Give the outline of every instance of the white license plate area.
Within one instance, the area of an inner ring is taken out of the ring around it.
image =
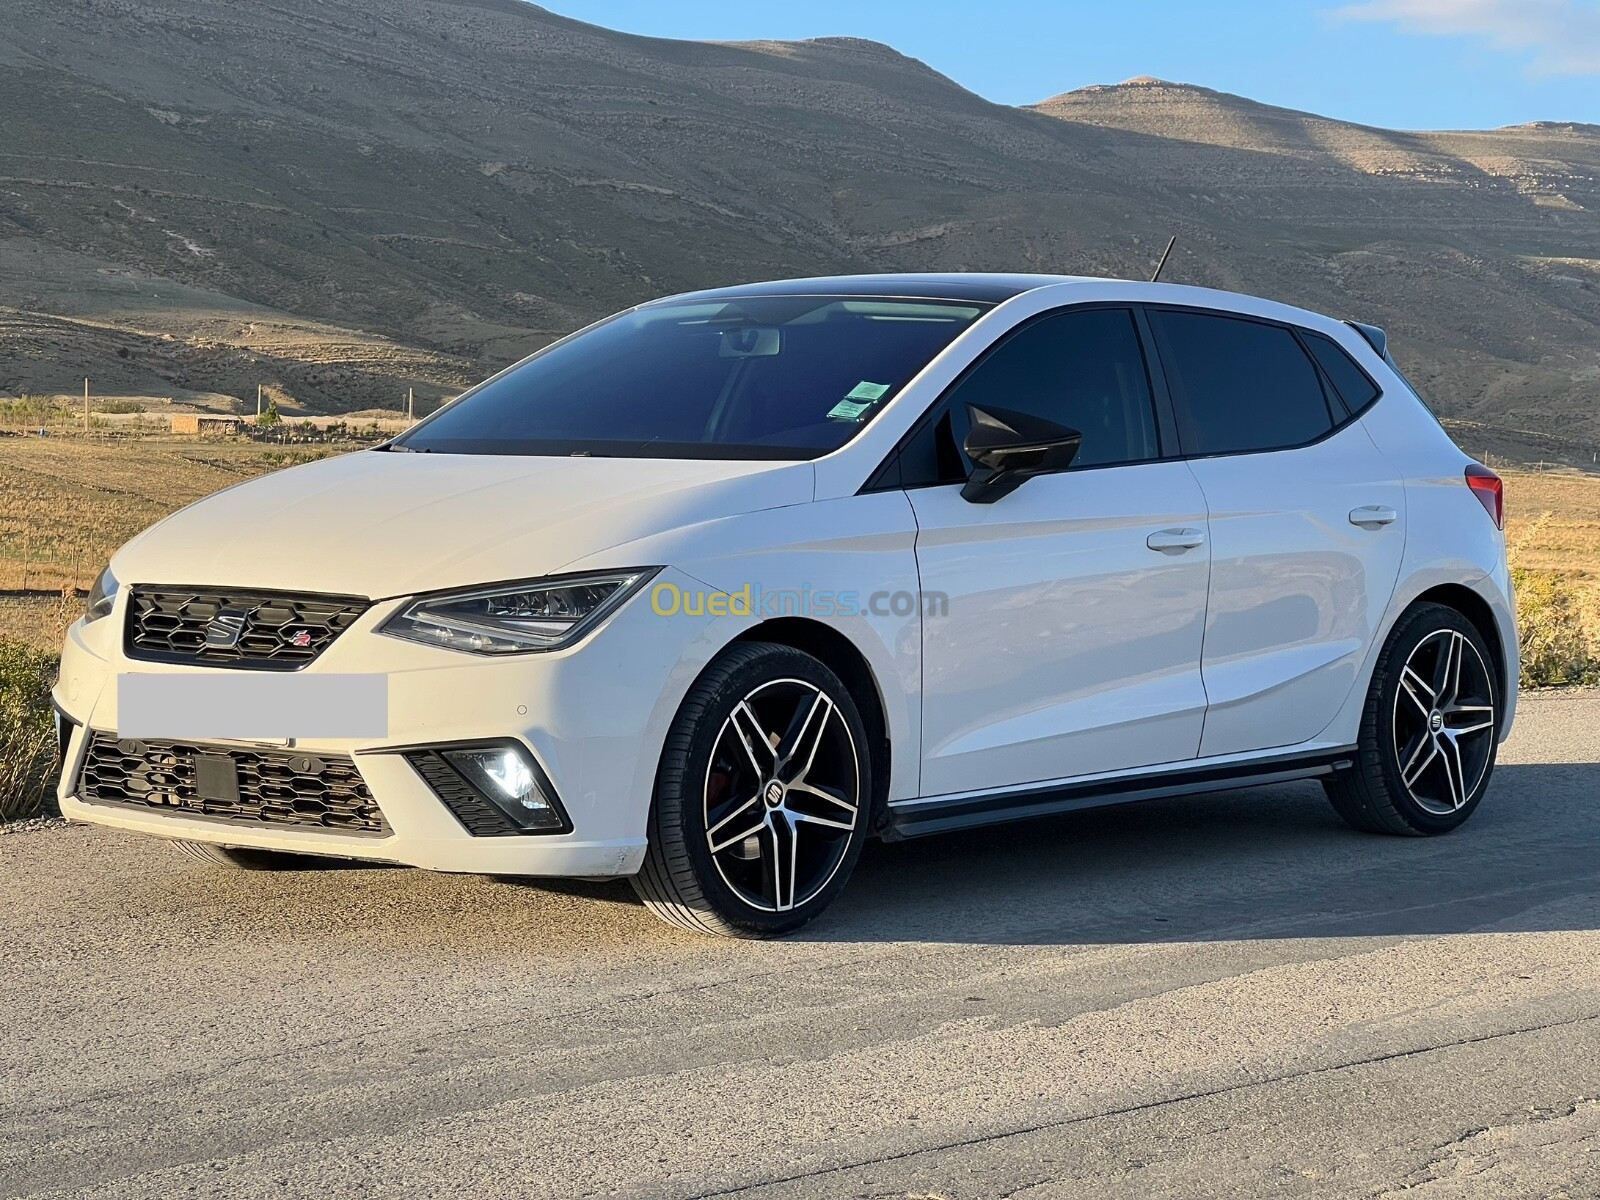
[[[117,734],[125,738],[186,739],[276,744],[309,739],[367,739],[388,737],[387,676],[379,674],[249,675],[231,673],[212,676],[189,674],[121,673],[117,682]]]

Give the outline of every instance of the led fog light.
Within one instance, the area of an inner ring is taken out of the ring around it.
[[[440,750],[439,754],[466,779],[471,786],[520,829],[528,831],[560,829],[565,821],[526,751],[521,746],[503,745]]]

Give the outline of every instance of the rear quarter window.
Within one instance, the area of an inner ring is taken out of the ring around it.
[[[1381,390],[1352,357],[1330,338],[1307,330],[1301,330],[1301,337],[1322,368],[1344,406],[1352,414],[1361,412],[1380,395]]]
[[[1335,423],[1317,370],[1294,334],[1286,327],[1223,314],[1180,310],[1155,310],[1150,314],[1159,331],[1162,360],[1174,392],[1185,454],[1215,455],[1289,448],[1310,443],[1330,432]]]

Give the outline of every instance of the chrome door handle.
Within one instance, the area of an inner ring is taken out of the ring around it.
[[[1205,535],[1203,531],[1193,528],[1171,528],[1158,531],[1149,535],[1146,540],[1146,545],[1152,550],[1169,554],[1179,554],[1204,545]]]
[[[1376,529],[1394,523],[1398,514],[1394,508],[1382,505],[1369,505],[1353,509],[1349,515],[1350,523],[1366,529]]]

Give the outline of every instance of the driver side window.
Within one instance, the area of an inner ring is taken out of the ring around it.
[[[971,467],[960,447],[969,429],[968,404],[1038,416],[1082,433],[1082,444],[1072,468],[1134,463],[1159,457],[1154,406],[1140,342],[1131,312],[1123,309],[1091,309],[1050,314],[1023,325],[994,346],[942,397],[932,414],[901,453],[901,487],[964,482]]]

